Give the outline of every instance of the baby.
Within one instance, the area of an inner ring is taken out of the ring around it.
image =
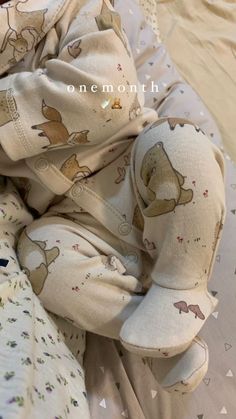
[[[18,258],[36,293],[46,309],[66,319],[82,329],[120,340],[126,349],[142,356],[158,358],[158,381],[168,391],[191,391],[199,384],[207,369],[207,346],[197,335],[218,302],[207,290],[207,282],[210,277],[225,215],[224,182],[224,161],[221,153],[200,128],[190,121],[170,115],[160,118],[153,108],[144,106],[144,91],[138,79],[132,52],[119,15],[108,0],[45,0],[39,3],[35,0],[21,0],[16,3],[6,2],[1,7],[7,18],[1,28],[0,131],[0,162],[1,174],[11,178],[29,211],[22,205],[20,211],[25,211],[27,228],[23,230],[18,242]],[[17,220],[17,209],[13,208],[13,213]],[[29,212],[36,218],[33,222]]]

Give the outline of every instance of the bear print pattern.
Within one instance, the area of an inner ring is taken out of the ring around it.
[[[59,247],[54,247],[50,249],[46,249],[46,241],[35,241],[30,238],[25,230],[24,230],[18,245],[18,254],[21,265],[31,283],[33,289],[36,295],[38,295],[43,291],[44,285],[49,273],[48,268],[55,259],[59,256],[60,252]],[[29,269],[27,260],[28,261],[32,253],[37,254],[39,259],[44,261],[40,265]],[[21,243],[24,243],[24,246],[21,246]]]
[[[175,170],[165,150],[162,142],[158,142],[147,151],[143,159],[140,173],[142,181],[147,188],[148,199],[150,203],[143,211],[145,216],[150,217],[158,216],[173,211],[176,207],[178,205],[186,204],[192,201],[193,195],[192,189],[183,189],[184,180],[184,176],[180,174],[177,170]],[[168,184],[168,190],[162,186]]]

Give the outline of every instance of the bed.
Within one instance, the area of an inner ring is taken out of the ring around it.
[[[159,97],[152,93],[146,96],[146,105],[156,107],[160,116],[173,115],[193,119],[225,153],[226,171],[227,217],[209,289],[220,300],[216,310],[210,317],[200,334],[208,343],[210,354],[209,369],[202,383],[194,393],[181,395],[165,393],[157,384],[154,373],[159,363],[147,358],[141,358],[126,351],[119,342],[77,329],[65,320],[45,311],[37,297],[33,293],[30,284],[22,273],[9,280],[2,278],[0,285],[0,334],[1,338],[0,361],[1,378],[0,419],[64,419],[68,418],[95,419],[213,419],[224,416],[234,419],[236,408],[235,394],[236,388],[236,332],[235,328],[236,308],[236,241],[236,152],[234,138],[234,101],[236,97],[236,71],[234,73],[236,44],[233,40],[233,26],[236,20],[236,11],[233,2],[213,1],[190,2],[168,1],[140,0],[141,10],[135,0],[127,0],[125,9],[123,0],[115,0],[115,7],[122,17],[127,35],[130,40],[140,80],[149,84],[156,76],[156,69],[153,63],[155,58],[159,64],[158,82],[160,86]],[[182,77],[199,93],[203,101],[185,82]],[[171,84],[173,93],[170,100],[168,90]],[[163,42],[167,47],[173,62],[166,51]],[[220,35],[214,30],[221,27]],[[136,25],[132,25],[134,13]],[[216,80],[219,89],[213,87]]]

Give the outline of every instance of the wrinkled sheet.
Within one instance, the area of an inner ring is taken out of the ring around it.
[[[193,87],[199,94],[215,118],[220,129],[224,145],[231,157],[236,161],[236,141],[235,137],[236,125],[235,113],[236,107],[236,2],[232,0],[190,0],[186,1],[178,0],[157,0],[155,13],[158,20],[160,35],[177,67],[182,75]],[[147,5],[151,0],[144,0]]]

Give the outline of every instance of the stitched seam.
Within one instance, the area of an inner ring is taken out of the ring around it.
[[[52,27],[51,22],[50,24],[51,20],[54,20],[56,15],[60,12],[63,7],[63,2],[66,9],[67,3],[67,1],[63,0],[60,2],[62,3],[60,3],[55,11],[55,12],[52,17],[52,18],[48,24],[43,30],[44,31],[45,29],[46,31],[48,27]],[[55,23],[54,21],[53,25]]]
[[[222,231],[220,228],[217,233],[217,236],[214,243],[214,247],[209,265],[209,266],[207,274],[208,278],[207,280],[209,283],[213,269],[213,268],[215,261],[216,254],[218,250],[222,235]],[[225,210],[222,210],[221,214],[220,225],[224,226],[225,216]]]
[[[51,162],[50,164],[50,168],[54,173],[56,175],[61,178],[59,179],[66,183],[69,187],[70,188],[75,184],[72,182],[61,173]]]
[[[196,368],[195,369],[190,375],[186,377],[182,384],[182,385],[186,385],[184,383],[185,380],[185,382],[191,378],[195,374],[202,369],[202,367],[206,365],[208,360],[207,351],[207,346],[205,345],[203,346],[196,342],[198,344],[204,349],[204,360],[200,366]],[[165,388],[172,388],[178,384],[181,384],[181,381],[178,381],[169,386],[162,387]],[[150,353],[151,351],[152,353],[154,349],[155,351],[155,348],[145,348],[145,351]],[[149,366],[151,370],[153,375],[154,375],[152,362],[152,358]],[[132,347],[139,348],[141,348],[136,345],[133,345],[131,344]]]
[[[204,347],[205,352],[205,356],[204,360],[201,365],[197,368],[188,376],[183,380],[175,382],[174,384],[170,386],[166,386],[167,388],[171,388],[170,389],[178,384],[182,384],[184,386],[186,386],[186,384],[184,384],[186,382],[191,378],[205,366],[206,366],[208,361],[207,353],[207,349],[208,348]],[[183,381],[183,383],[180,382]],[[164,386],[163,388],[165,388]]]
[[[29,151],[30,145],[28,146],[27,138],[26,137],[24,132],[23,125],[22,125],[19,113],[18,113],[13,94],[13,89],[11,88],[7,90],[6,97],[7,102],[8,106],[12,119],[13,124],[16,132],[20,140],[22,140],[22,143],[25,149],[25,151]]]
[[[112,206],[107,201],[103,200],[103,198],[96,194],[96,193],[85,186],[83,185],[84,188],[87,193],[93,196],[101,202],[108,208],[109,208],[112,213],[117,216],[120,220],[124,222],[125,221],[124,217],[122,217],[121,213]]]
[[[59,178],[57,181],[63,181],[68,189],[62,193],[64,194],[75,184],[72,182],[62,174],[58,168],[52,163],[51,163],[49,159],[47,157],[47,160],[49,164],[49,170],[54,173],[51,174],[54,175]],[[30,169],[34,171],[39,178],[43,185],[45,185],[44,178],[45,180],[45,176],[37,171],[35,172],[34,166],[34,162],[39,159],[41,158],[45,158],[45,154],[41,154],[37,156],[37,159],[34,159],[32,163],[30,165]],[[31,165],[32,164],[33,168]]]
[[[182,289],[176,288],[172,288],[161,285],[152,278],[152,275],[150,275],[154,284],[161,288],[173,291],[191,291],[199,289],[199,288],[203,288],[203,290],[204,291],[209,292],[207,288],[207,284],[204,284],[204,289],[203,286],[203,284],[199,284],[198,286],[190,288],[180,288]],[[207,297],[211,300],[208,294]],[[214,298],[216,297],[211,296]],[[158,273],[159,275],[161,274],[159,273]]]

